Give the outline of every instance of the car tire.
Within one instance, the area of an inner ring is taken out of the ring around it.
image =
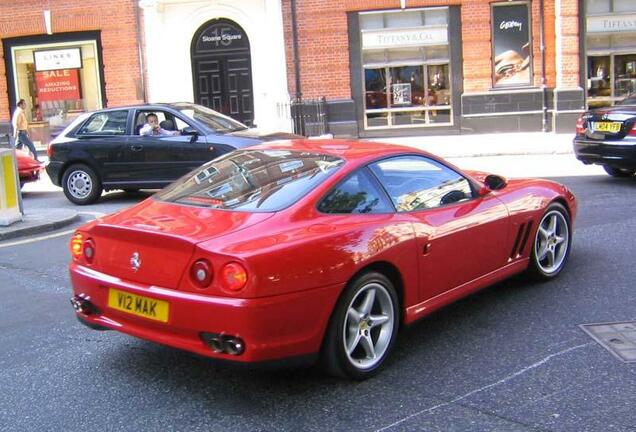
[[[331,375],[358,380],[368,379],[380,370],[393,347],[400,323],[400,308],[398,298],[393,285],[387,277],[377,272],[367,272],[350,282],[340,297],[332,314],[325,337],[321,354],[321,362],[324,370]]]
[[[62,180],[62,185],[64,193],[68,200],[78,205],[85,205],[93,203],[98,200],[102,192],[102,188],[101,181],[90,167],[84,164],[74,164],[65,171]]]
[[[572,241],[572,234],[570,216],[566,208],[562,205],[558,203],[552,203],[547,208],[542,216],[534,237],[530,259],[529,272],[531,277],[540,281],[546,281],[554,278],[558,276],[564,268],[569,257]]]
[[[610,175],[614,177],[623,178],[629,177],[633,176],[636,172],[636,171],[627,169],[618,168],[610,167],[612,166],[603,165],[604,170]]]

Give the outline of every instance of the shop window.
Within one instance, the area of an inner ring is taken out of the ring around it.
[[[613,0],[613,11],[616,12],[636,12],[636,2],[633,0]]]
[[[425,20],[424,25],[446,25],[448,22],[448,8],[441,8],[439,9],[432,9],[424,11]]]
[[[96,110],[102,108],[101,87],[96,45],[96,41],[86,41],[73,43],[32,45],[28,46],[16,46],[11,49],[14,75],[14,86],[17,99],[25,99],[29,108],[27,114],[30,118],[34,136],[39,136],[38,129],[46,130],[42,135],[42,140],[36,138],[36,141],[46,143],[51,132],[63,127],[82,112]],[[51,60],[58,58],[63,58],[57,64]]]
[[[629,55],[616,55],[614,59],[614,90],[614,97],[624,97],[630,94],[636,93],[636,54],[631,54]]]
[[[362,52],[363,68],[365,112],[365,128],[410,127],[452,125],[452,94],[451,89],[449,51],[446,26],[448,25],[448,8],[427,8],[407,11],[360,14],[360,20],[363,36]],[[378,17],[382,17],[387,32],[377,29],[379,22]],[[419,37],[421,42],[414,43]],[[384,49],[377,48],[383,45]]]
[[[386,55],[386,50],[368,50],[363,53],[363,60],[365,65],[378,64],[384,64],[387,62]]]
[[[606,50],[610,49],[611,45],[611,39],[610,35],[596,35],[592,36],[587,36],[587,47],[588,51],[598,50],[596,51]]]
[[[423,58],[422,49],[418,48],[412,48],[408,49],[396,49],[388,50],[388,61],[391,63],[395,63],[399,62],[404,63],[421,63]]]
[[[365,69],[365,91],[366,109],[379,109],[387,107],[387,91],[386,72],[384,68],[379,69]]]
[[[360,14],[360,26],[362,30],[380,29],[384,28],[384,18],[383,14],[375,13],[371,13],[367,14]]]
[[[404,28],[421,27],[423,24],[423,15],[421,10],[414,11],[403,11],[400,13],[389,13],[385,14],[386,28]]]
[[[610,6],[611,8],[610,0],[586,0],[586,10],[587,14],[594,14],[607,13],[611,11]],[[633,1],[629,0],[627,1]]]

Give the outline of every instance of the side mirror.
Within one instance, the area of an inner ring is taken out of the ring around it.
[[[189,136],[191,137],[189,141],[190,143],[194,143],[197,141],[198,137],[199,134],[197,130],[192,127],[188,126],[181,130],[181,135]]]
[[[484,183],[488,189],[493,190],[499,190],[504,188],[507,184],[507,183],[506,179],[500,176],[492,174],[489,175],[484,178]]]

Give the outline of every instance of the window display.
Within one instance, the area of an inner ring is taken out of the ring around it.
[[[360,15],[363,46],[362,54],[364,73],[365,128],[412,127],[447,125],[452,125],[449,48],[447,32],[448,8],[427,8],[397,12],[369,12]]]
[[[27,114],[30,118],[30,128],[36,144],[46,144],[51,133],[67,124],[81,112],[101,109],[103,105],[96,40],[54,44],[44,44],[21,46],[11,48],[14,86],[17,99],[25,99],[29,108]]]

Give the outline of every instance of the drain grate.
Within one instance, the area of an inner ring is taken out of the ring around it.
[[[636,362],[636,320],[629,322],[604,323],[588,324],[583,324],[579,326],[597,342],[616,357],[624,362]]]

